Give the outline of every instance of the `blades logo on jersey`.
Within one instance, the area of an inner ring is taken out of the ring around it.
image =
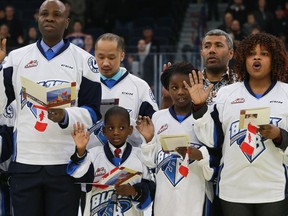
[[[103,214],[101,215],[106,216],[112,216],[116,215],[119,216],[123,216],[122,210],[121,207],[118,202],[117,195],[114,193],[111,198]]]
[[[179,172],[179,168],[181,165],[182,161],[179,155],[173,154],[167,154],[162,151],[160,151],[157,158],[163,158],[163,160],[158,160],[157,165],[157,172],[159,172],[161,170],[165,175],[171,184],[172,184],[175,188],[180,181],[185,178],[181,175]]]
[[[239,149],[245,156],[247,160],[251,163],[264,152],[266,148],[265,143],[265,138],[263,137],[258,133],[253,137],[254,141],[253,148],[253,152],[249,152],[246,148],[243,148],[243,143],[245,139],[247,133],[247,129],[241,130],[239,128],[239,121],[238,121],[231,123],[230,130],[230,146],[234,145],[234,144],[238,145]],[[282,119],[276,118],[274,118],[270,117],[270,124],[273,124],[277,126],[281,120]]]
[[[114,190],[111,190],[107,191],[103,191],[103,193],[97,193],[93,195],[92,194],[91,203],[91,210],[90,208],[91,215],[105,215],[109,216],[109,215],[113,216],[117,215],[121,215],[130,209],[132,206],[128,198],[124,197],[118,196],[116,200],[115,199],[115,195],[116,195]]]

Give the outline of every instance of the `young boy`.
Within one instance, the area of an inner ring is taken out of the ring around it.
[[[80,181],[90,182],[88,183],[96,182],[113,169],[119,166],[128,168],[142,173],[142,179],[136,180],[129,184],[110,186],[104,189],[93,187],[91,191],[86,196],[86,203],[84,215],[103,215],[112,209],[116,209],[112,215],[115,213],[132,216],[143,215],[142,209],[148,207],[151,202],[150,192],[154,184],[149,178],[148,170],[142,161],[141,154],[141,150],[126,142],[127,138],[133,131],[133,126],[130,125],[130,117],[128,111],[122,107],[116,106],[109,109],[105,114],[103,132],[108,140],[108,144],[103,146],[98,146],[93,148],[88,151],[86,149],[90,134],[84,131],[84,125],[79,123],[75,124],[72,136],[76,144],[76,151],[71,157],[71,161],[67,168],[68,174],[76,178],[81,178]]]

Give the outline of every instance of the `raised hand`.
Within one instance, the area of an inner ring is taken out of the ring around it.
[[[200,70],[198,73],[194,70],[193,69],[191,74],[189,74],[190,84],[189,84],[185,81],[183,81],[183,82],[185,86],[188,90],[193,103],[193,104],[197,105],[201,105],[206,103],[206,101],[208,98],[211,90],[213,86],[213,84],[210,84],[207,89],[204,88],[203,81],[203,75]]]
[[[167,62],[169,63],[163,65],[163,71],[160,73],[162,73],[168,68],[172,65],[171,62]]]
[[[85,132],[85,129],[84,124],[79,124],[81,123],[77,122],[78,123],[73,125],[74,130],[71,133],[71,135],[76,145],[77,149],[77,153],[80,157],[81,156],[85,154],[86,147],[88,142],[90,138],[90,135],[88,131]]]
[[[149,116],[143,116],[145,117],[139,116],[137,122],[136,128],[145,139],[147,143],[151,141],[154,135],[154,127],[153,123],[150,118]]]
[[[162,86],[161,93],[161,109],[164,109],[170,107],[172,103],[172,100],[170,95],[168,91],[163,87]],[[168,68],[172,65],[171,62],[167,62],[169,63],[163,65],[163,72],[162,70],[161,74]]]

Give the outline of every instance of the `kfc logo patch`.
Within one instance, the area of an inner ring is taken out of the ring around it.
[[[36,60],[31,60],[27,65],[26,63],[25,68],[37,67],[36,66],[38,65],[38,61]]]

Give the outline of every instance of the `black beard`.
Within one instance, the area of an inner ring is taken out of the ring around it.
[[[217,74],[221,74],[226,72],[227,68],[228,67],[214,67],[212,68],[206,68],[206,72],[208,73]]]

